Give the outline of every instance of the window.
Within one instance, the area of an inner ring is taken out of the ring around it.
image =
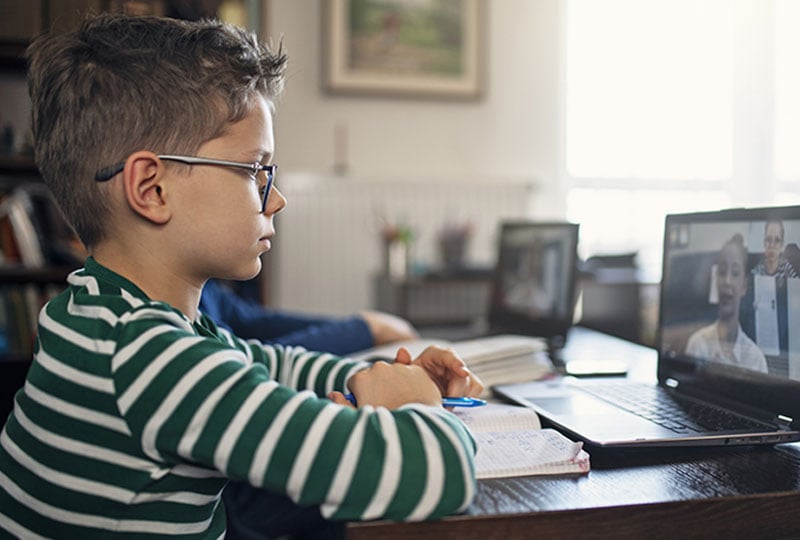
[[[743,205],[786,204],[799,202],[800,174],[800,52],[800,1],[784,0],[567,0],[565,11],[565,164],[568,219],[581,223],[581,254],[639,250],[641,266],[655,278],[659,276],[664,214],[671,212],[692,211]]]
[[[775,90],[774,94],[775,104],[775,172],[777,178],[786,184],[780,187],[785,191],[794,191],[799,187],[795,184],[800,177],[800,70],[797,65],[800,54],[800,34],[797,30],[800,19],[800,3],[795,0],[784,0],[776,2],[775,23]]]

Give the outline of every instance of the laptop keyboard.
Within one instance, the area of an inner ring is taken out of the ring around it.
[[[581,387],[581,390],[664,427],[678,433],[737,430],[748,429],[764,429],[765,425],[714,406],[671,395],[662,389],[654,385],[624,383],[619,385],[611,384]]]

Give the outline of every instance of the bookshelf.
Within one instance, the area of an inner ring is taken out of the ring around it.
[[[54,263],[46,258],[42,266],[31,267],[5,253],[0,265],[0,424],[11,410],[15,393],[23,384],[32,359],[38,312],[45,301],[62,290],[68,274],[78,266],[60,262]],[[35,185],[41,186],[41,179],[32,156],[28,155],[0,156],[0,203],[18,188]],[[13,235],[10,220],[0,220],[0,232],[5,225],[7,233]],[[0,66],[8,66],[3,56],[5,50],[0,46]],[[55,236],[66,237],[70,232],[64,231],[58,235],[51,234],[47,237],[55,240]],[[38,239],[46,241],[40,234]],[[33,222],[36,216],[31,216]]]
[[[72,266],[55,266],[40,268],[30,268],[20,265],[11,267],[0,267],[0,283],[7,284],[13,284],[36,283],[44,284],[51,283],[64,283],[69,273],[76,268]]]
[[[13,407],[13,396],[23,384],[32,359],[32,334],[30,330],[31,318],[28,313],[18,313],[19,317],[15,316],[7,300],[7,292],[15,289],[20,292],[20,299],[26,295],[20,291],[27,289],[34,290],[65,282],[68,269],[54,267],[32,268],[4,261],[0,266],[0,423],[2,423]],[[39,176],[33,157],[28,155],[4,155],[0,152],[0,194],[4,194],[18,186],[31,182],[39,181]],[[30,39],[19,37],[9,37],[4,34],[0,40],[0,75],[24,80],[25,67],[24,52]],[[28,325],[25,331],[19,331],[12,327],[24,323]],[[18,350],[12,350],[12,343],[20,345],[24,343],[25,347]],[[17,103],[7,103],[4,107],[16,107]],[[9,323],[18,318],[13,326]]]
[[[0,274],[0,362],[30,358],[36,329],[36,317],[41,306],[52,296],[63,290],[67,275],[81,264],[77,253],[71,253],[69,247],[74,237],[67,224],[63,221],[41,179],[32,156],[19,155],[0,158]]]
[[[28,44],[28,40],[0,40],[0,70],[8,72],[23,72],[25,68],[24,52]]]
[[[17,156],[10,156],[0,157],[0,176],[6,177],[10,175],[23,175],[27,177],[31,177],[38,178],[38,171],[32,156],[22,155]]]
[[[38,313],[46,301],[64,288],[67,275],[76,268],[76,264],[53,263],[47,258],[42,266],[33,267],[4,255],[0,268],[0,424],[13,407],[13,396],[23,384],[32,359]],[[15,189],[33,184],[42,184],[32,157],[25,156],[0,158],[0,201],[5,200]],[[13,235],[10,220],[3,218],[0,224],[6,226],[6,231]],[[56,236],[65,237],[69,232],[58,235],[48,235],[52,240]],[[38,240],[45,241],[40,233]]]
[[[0,424],[11,409],[13,393],[23,384],[31,359],[38,311],[47,299],[64,288],[67,275],[82,263],[83,257],[79,256],[74,264],[69,263],[73,242],[64,241],[72,236],[68,226],[53,213],[42,211],[35,205],[30,221],[46,224],[36,228],[39,245],[44,257],[40,264],[29,264],[22,260],[19,252],[9,254],[5,241],[12,232],[6,218],[0,217],[0,251],[4,252],[0,264]],[[62,30],[76,26],[87,11],[98,12],[106,11],[136,14],[167,15],[190,19],[210,16],[209,9],[222,11],[222,4],[230,3],[252,13],[259,2],[207,2],[196,0],[173,2],[162,0],[3,0],[0,9],[0,78],[4,99],[0,101],[0,128],[13,123],[17,137],[24,136],[28,124],[21,120],[18,113],[25,110],[27,95],[24,91],[26,66],[25,51],[33,37],[45,29]],[[43,185],[31,152],[17,141],[17,145],[0,144],[0,204],[17,189]],[[243,293],[264,302],[267,294],[266,281],[242,285]],[[6,95],[6,87],[12,90]]]

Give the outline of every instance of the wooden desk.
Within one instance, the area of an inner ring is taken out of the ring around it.
[[[770,447],[624,450],[611,452],[590,448],[592,470],[588,475],[576,477],[525,477],[479,481],[476,498],[464,515],[452,516],[437,522],[411,523],[372,522],[348,524],[347,539],[417,539],[454,540],[590,538],[625,539],[693,538],[756,539],[800,538],[800,442]],[[654,362],[632,366],[631,377],[639,379],[654,374]]]
[[[465,515],[449,517],[438,522],[408,523],[372,522],[348,525],[347,539],[462,539],[601,538],[615,539],[630,538],[726,538],[800,538],[800,446],[795,444],[771,449],[736,449],[652,452],[599,461],[593,453],[593,470],[586,477],[533,477],[480,481],[477,496]]]
[[[368,522],[348,525],[347,539],[419,539],[454,540],[475,539],[628,538],[728,538],[800,538],[800,443],[769,448],[712,449],[633,452],[623,456],[604,457],[592,452],[593,470],[585,477],[526,477],[480,481],[476,498],[465,515],[453,516],[437,522],[411,523]]]

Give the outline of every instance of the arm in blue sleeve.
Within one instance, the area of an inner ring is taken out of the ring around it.
[[[276,310],[271,310],[255,302],[243,299],[216,281],[210,280],[204,288],[199,309],[220,326],[245,339],[256,339],[269,344],[298,345],[310,350],[324,351],[339,355],[345,355],[374,346],[373,337],[365,321],[357,316],[342,319],[317,317]]]
[[[301,330],[280,336],[268,341],[270,344],[299,345],[309,350],[323,351],[338,355],[346,355],[369,348],[374,346],[374,341],[371,333],[365,321],[358,316],[344,319],[331,321],[321,324],[311,325]]]

